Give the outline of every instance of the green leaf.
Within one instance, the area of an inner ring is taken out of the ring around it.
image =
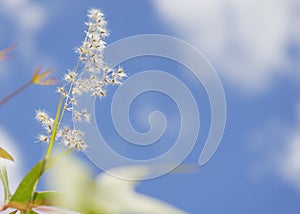
[[[11,197],[11,193],[9,189],[9,183],[7,174],[7,170],[3,163],[2,163],[1,159],[0,160],[0,179],[3,185],[4,189],[4,202],[6,203],[8,202],[10,197]],[[13,157],[5,150],[4,149],[0,147],[0,157],[1,158],[13,161],[14,161]]]
[[[33,203],[32,201],[31,207],[44,206],[62,206],[62,204],[59,204],[59,200],[58,199],[62,197],[62,193],[58,192],[51,191],[45,191],[41,192],[36,192],[34,196]]]
[[[76,206],[71,206],[66,203],[63,202],[65,197],[67,197],[67,195],[63,193],[59,192],[51,191],[45,191],[41,192],[36,192],[34,198],[33,202],[32,202],[30,207],[35,208],[33,207],[44,206],[50,207],[52,206],[74,211],[80,212],[83,210],[77,209],[76,210]],[[102,214],[99,212],[97,212],[97,214]],[[87,212],[90,213],[91,213],[91,211]]]
[[[5,150],[4,149],[0,147],[0,158],[3,158],[9,160],[14,161],[13,157]]]
[[[26,211],[26,214],[38,214],[38,213],[32,210],[28,210],[30,211]]]
[[[6,167],[4,165],[0,159],[0,178],[4,188],[4,202],[6,203],[8,202],[10,197],[11,197],[11,193],[9,187],[9,183],[7,173]]]
[[[38,213],[32,210],[28,210],[30,211],[20,211],[20,214],[38,214]]]
[[[63,194],[59,192],[49,191],[44,191],[42,192],[35,192],[33,200],[30,205],[30,209],[41,206],[48,206],[46,207],[54,206],[58,207],[59,206],[65,208],[69,208],[64,206],[63,205],[59,200],[62,196]],[[37,212],[30,210],[24,211],[26,210],[20,210],[20,213],[23,214],[37,214]],[[16,214],[18,210],[16,210],[10,213],[11,214]]]
[[[16,191],[11,198],[11,199],[7,205],[5,205],[5,208],[12,207],[10,208],[15,208],[21,210],[31,210],[32,206],[31,201],[35,196],[35,190],[38,183],[39,179],[43,174],[46,171],[60,160],[63,156],[67,155],[70,151],[71,150],[67,150],[67,151],[49,158],[48,160],[44,159],[37,163],[31,170],[23,179],[18,187]]]

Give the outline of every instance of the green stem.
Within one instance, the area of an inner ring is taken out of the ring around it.
[[[57,110],[53,127],[50,140],[45,157],[41,171],[41,175],[42,175],[45,169],[45,166],[47,161],[50,157],[53,147],[55,141],[58,128],[59,127],[66,109],[66,107],[68,104],[69,96],[71,92],[74,82],[72,82],[69,88],[64,105],[63,103],[64,97],[65,96],[61,95],[58,106],[57,105]],[[27,214],[29,209],[29,206],[33,200],[34,194],[40,179],[40,177],[39,177],[34,186],[34,190],[30,200],[28,203],[28,208],[25,212],[25,214]],[[80,60],[78,60],[75,68],[75,72],[77,73],[79,68],[80,62]],[[86,42],[87,37],[86,35],[84,42],[85,40]]]
[[[58,127],[58,123],[60,115],[61,115],[61,111],[63,99],[65,97],[61,96],[58,104],[57,109],[56,115],[53,127],[52,133],[48,147],[47,151],[45,155],[45,159],[44,159],[42,168],[41,169],[40,175],[42,175],[45,169],[46,163],[47,161],[50,157],[51,151],[52,151],[55,140]],[[29,207],[33,200],[35,192],[39,182],[40,178],[41,177],[39,177],[36,182],[33,189],[34,189],[31,198],[28,203],[28,208],[25,212],[25,214],[27,214],[29,209]]]
[[[51,152],[52,151],[56,136],[59,122],[60,114],[62,118],[61,112],[63,97],[64,96],[61,96],[59,102],[57,109],[57,110],[54,123],[52,133],[49,144],[45,157],[45,160],[49,159]]]

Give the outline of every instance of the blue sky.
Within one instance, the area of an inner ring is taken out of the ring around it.
[[[98,7],[105,13],[111,34],[106,42],[110,43],[126,37],[141,34],[163,34],[181,38],[197,48],[211,61],[222,82],[227,102],[227,122],[221,145],[211,160],[204,166],[198,167],[195,173],[180,174],[174,173],[144,182],[138,187],[139,191],[159,198],[192,213],[284,213],[295,214],[300,212],[300,114],[299,89],[300,31],[299,24],[300,4],[299,0],[284,0],[244,1],[232,0],[222,4],[218,1],[191,0],[181,1],[164,0],[142,1],[137,0],[87,1],[71,1],[61,0],[45,1],[21,0],[17,1],[5,0],[0,3],[0,49],[4,48],[15,41],[19,45],[14,59],[0,64],[0,84],[2,97],[30,78],[33,70],[38,66],[55,67],[56,76],[60,77],[66,70],[74,66],[76,59],[73,48],[79,45],[84,36],[86,12],[90,7]],[[0,109],[0,133],[1,145],[7,146],[21,158],[16,165],[25,173],[42,157],[46,147],[33,141],[40,130],[39,124],[34,120],[34,109],[45,109],[54,115],[58,96],[54,93],[55,87],[32,86]],[[96,103],[99,108],[98,122],[105,125],[104,132],[106,137],[114,140],[111,146],[123,154],[141,158],[157,154],[169,146],[176,135],[172,129],[178,130],[178,110],[172,101],[155,93],[149,93],[138,98],[131,110],[133,124],[141,131],[147,130],[147,123],[139,118],[134,112],[154,109],[163,111],[173,122],[165,134],[168,143],[155,145],[154,149],[141,153],[139,148],[126,147],[115,131],[109,132],[113,128],[109,113],[109,107],[115,88],[111,88],[106,99]],[[197,99],[201,120],[200,134],[195,146],[185,163],[196,165],[210,126],[210,111],[208,98],[200,82],[183,67],[167,60],[148,57],[141,59],[136,59],[122,64],[129,76],[147,69],[155,69],[171,71],[185,82]],[[17,181],[17,168],[12,170]],[[96,173],[101,171],[89,163]]]

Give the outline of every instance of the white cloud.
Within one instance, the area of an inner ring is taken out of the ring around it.
[[[300,190],[300,102],[297,109],[298,122],[298,126],[293,130],[291,130],[287,138],[286,143],[286,147],[285,149],[281,151],[281,155],[277,158],[277,161],[279,172],[283,177],[284,179],[290,183],[299,190]]]
[[[289,141],[288,146],[285,152],[284,151],[284,156],[282,157],[282,161],[278,162],[280,163],[280,170],[285,179],[291,183],[300,190],[300,132],[299,134],[300,129],[299,128],[298,133],[294,133],[291,137]]]
[[[229,0],[225,1],[213,0],[208,1],[202,0],[187,0],[183,1],[163,0],[155,0],[153,2],[155,7],[161,16],[177,30],[178,34],[188,41],[195,45],[209,57],[217,68],[220,74],[232,83],[249,92],[258,92],[269,87],[277,74],[282,75],[288,72],[278,71],[284,67],[288,67],[290,63],[286,50],[290,39],[296,39],[300,44],[299,25],[299,14],[296,8],[300,6],[300,0],[245,0],[241,1],[237,0]]]
[[[286,183],[289,186],[296,190],[300,193],[300,101],[299,104],[296,108],[295,115],[298,120],[295,125],[287,125],[285,121],[279,120],[268,121],[264,126],[264,128],[260,127],[254,132],[250,133],[248,138],[251,149],[255,151],[256,155],[254,156],[253,163],[250,172],[251,177],[257,179],[272,176],[272,177],[276,176]]]
[[[36,1],[28,0],[0,0],[0,9],[1,15],[7,18],[4,24],[8,29],[12,28],[15,30],[13,35],[6,35],[17,39],[18,45],[18,57],[20,56],[24,61],[29,62],[33,62],[35,58],[38,59],[40,58],[36,42],[36,37],[45,24],[47,11],[46,12],[46,8],[36,3]],[[3,32],[0,33],[3,34]]]
[[[2,0],[1,3],[1,10],[2,10],[12,17],[18,23],[20,27],[26,30],[27,29],[28,31],[37,30],[42,27],[42,26],[44,19],[44,12],[45,12],[43,8],[33,3],[32,1],[28,0]]]
[[[9,181],[10,189],[13,193],[15,191],[18,185],[21,180],[22,171],[21,166],[22,160],[15,143],[11,136],[0,126],[0,147],[1,147],[7,151],[14,157],[15,161],[15,162],[3,160],[2,161],[6,167],[7,168]],[[2,202],[3,204],[3,187],[1,182],[0,185],[0,207]]]

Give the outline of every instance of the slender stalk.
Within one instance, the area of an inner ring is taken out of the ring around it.
[[[27,82],[17,89],[10,94],[5,97],[1,100],[0,101],[0,106],[4,104],[14,97],[18,94],[24,90],[33,83],[32,82],[31,80]]]
[[[57,108],[56,114],[54,122],[50,140],[44,160],[43,165],[41,172],[41,176],[42,175],[45,169],[45,166],[47,161],[50,157],[53,147],[56,137],[57,131],[59,127],[66,109],[68,102],[74,83],[73,81],[70,85],[66,96],[61,95]],[[34,188],[33,195],[32,195],[30,200],[28,203],[28,207],[26,211],[25,210],[25,214],[27,214],[28,210],[29,210],[29,206],[33,200],[35,192],[36,189],[39,182],[40,178],[36,181]],[[80,63],[80,60],[78,60],[76,64],[75,71],[77,74],[78,72],[79,67]],[[85,42],[87,38],[87,34],[84,40]],[[80,54],[80,58],[82,55],[83,54]],[[64,99],[64,97],[65,98],[65,102]]]
[[[71,94],[74,83],[74,81],[70,84],[69,89],[67,93],[66,99],[64,103],[64,107],[63,107],[61,116],[59,120],[58,126],[60,125],[64,114],[66,109],[67,108],[70,95]],[[76,74],[78,74],[78,70],[80,65],[80,58],[82,57],[82,53],[81,52],[79,58],[77,62],[74,70]],[[84,39],[83,44],[87,39],[87,34]],[[88,33],[90,30],[90,26],[88,29]]]
[[[58,127],[58,125],[59,117],[61,116],[61,112],[62,104],[64,98],[65,97],[61,96],[58,104],[57,109],[56,115],[53,127],[52,133],[45,157],[43,162],[43,166],[41,169],[40,175],[42,175],[45,169],[46,163],[47,161],[50,157],[51,151],[52,151],[55,140]],[[30,200],[28,201],[27,208],[25,212],[25,214],[27,214],[31,203],[32,203],[36,189],[38,185],[40,178],[39,176],[39,178],[36,182],[34,186],[34,190]]]
[[[57,110],[54,123],[52,132],[48,148],[45,156],[45,160],[49,159],[51,153],[55,140],[57,132],[59,121],[60,115],[61,117],[64,115],[61,115],[61,111],[63,99],[63,96],[61,96],[59,102],[57,109]]]
[[[69,89],[64,103],[61,115],[58,123],[58,127],[59,127],[63,118],[63,116],[68,105],[68,101],[70,96],[73,85],[74,82],[73,81],[69,87]]]

